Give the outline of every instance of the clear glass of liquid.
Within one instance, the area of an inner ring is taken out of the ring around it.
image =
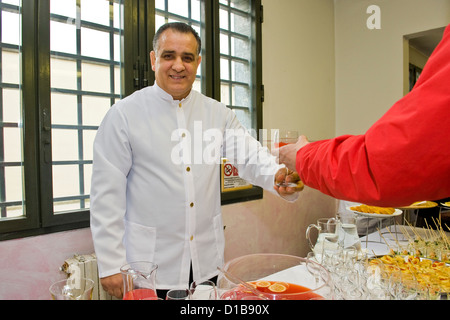
[[[360,239],[358,235],[356,223],[357,223],[356,215],[352,214],[339,215],[340,226],[338,243],[339,243],[339,246],[345,249],[347,248],[354,247],[359,251],[361,250],[361,244]]]

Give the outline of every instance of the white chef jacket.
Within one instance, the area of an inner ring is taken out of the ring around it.
[[[220,156],[233,161],[243,179],[276,193],[273,189],[274,175],[282,166],[278,165],[274,157],[249,134],[233,135],[234,129],[243,133],[243,128],[232,111],[223,104],[192,90],[188,97],[180,101],[175,100],[156,84],[136,92],[112,106],[99,127],[94,144],[94,155],[91,190],[91,230],[97,257],[100,277],[105,277],[119,272],[120,267],[128,261],[150,261],[157,264],[157,289],[167,289],[188,284],[191,260],[194,279],[207,279],[217,275],[217,267],[224,264],[224,237],[221,213],[220,180]],[[243,154],[237,146],[244,142],[248,151]],[[220,142],[219,149],[212,147],[214,139]],[[211,161],[217,149],[219,161]],[[217,140],[217,132],[220,132],[222,141]]]

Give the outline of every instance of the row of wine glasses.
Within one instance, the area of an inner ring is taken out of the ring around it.
[[[321,263],[330,273],[333,280],[335,299],[340,300],[429,300],[448,299],[447,293],[440,292],[438,288],[422,284],[410,273],[403,272],[398,266],[384,263],[379,259],[370,257],[366,254],[358,254],[356,248],[345,249],[339,248],[333,251],[329,250],[320,254],[312,252],[308,253],[307,260]],[[307,263],[308,271],[313,275],[315,271],[308,267],[308,262]]]

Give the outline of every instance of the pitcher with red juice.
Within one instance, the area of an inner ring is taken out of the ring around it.
[[[156,287],[156,271],[158,267],[157,265],[151,262],[141,261],[131,262],[123,266],[120,271],[123,277],[124,289],[124,293],[123,300],[157,300]]]

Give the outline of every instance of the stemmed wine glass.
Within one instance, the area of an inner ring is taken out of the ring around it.
[[[306,267],[309,273],[314,277],[316,285],[319,283],[320,277],[320,270],[317,266],[317,264],[321,264],[321,261],[323,256],[321,254],[318,260],[317,258],[318,258],[314,252],[310,252],[307,254],[306,261]]]

